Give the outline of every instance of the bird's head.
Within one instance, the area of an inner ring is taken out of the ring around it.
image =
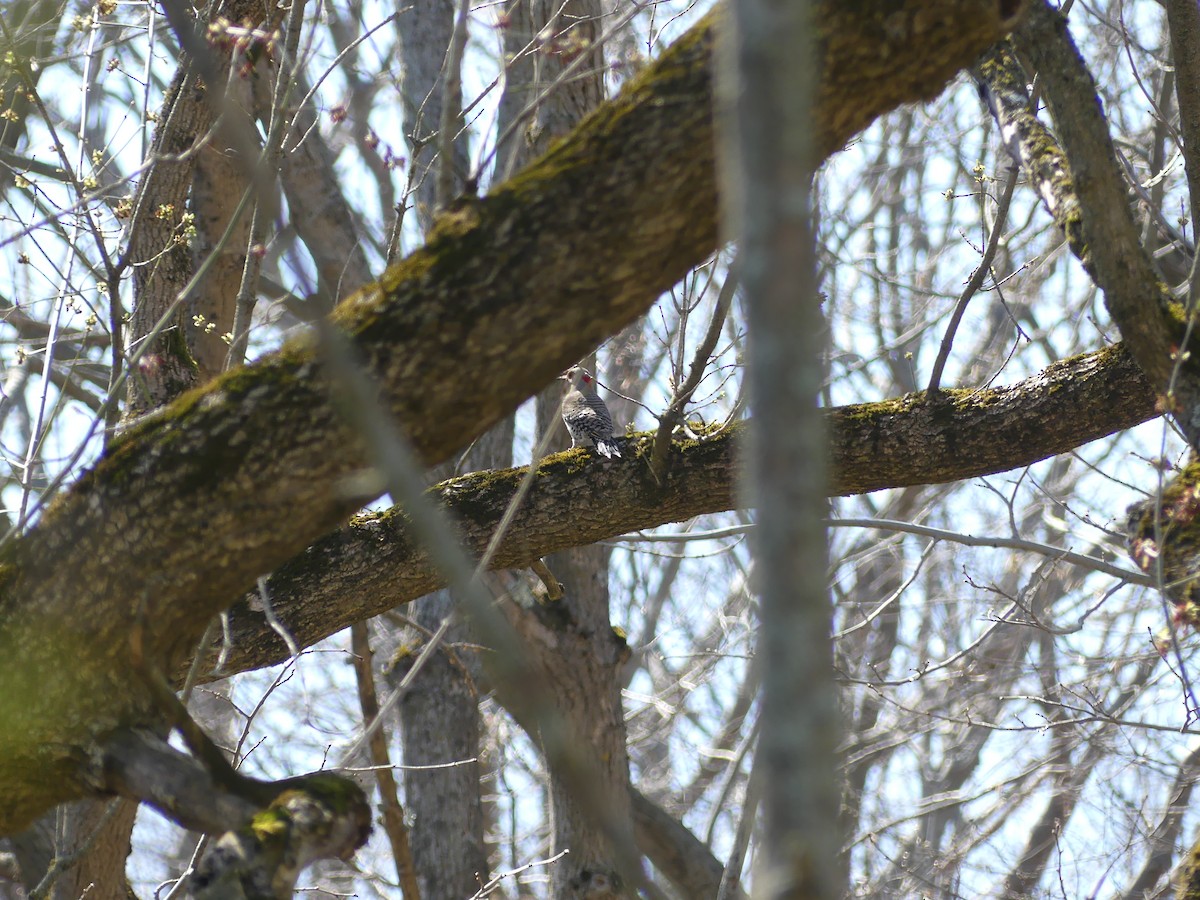
[[[580,366],[573,366],[564,372],[559,379],[568,383],[576,389],[581,391],[590,390],[594,390],[595,384],[593,377],[588,370]]]
[[[1148,512],[1152,517],[1154,504],[1152,500],[1142,500],[1129,505],[1125,510],[1126,532],[1128,540],[1140,536],[1145,536],[1141,533],[1149,528],[1152,534],[1153,523],[1152,519],[1148,522],[1144,521]]]

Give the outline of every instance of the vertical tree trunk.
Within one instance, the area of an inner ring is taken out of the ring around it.
[[[455,140],[452,161],[441,160],[437,152],[444,146],[439,130],[443,106],[447,99],[445,89],[447,52],[453,35],[457,4],[452,0],[418,0],[407,14],[397,21],[397,33],[402,65],[401,88],[405,119],[404,127],[410,150],[409,168],[415,208],[422,232],[427,232],[433,221],[438,167],[449,164],[452,168],[455,182],[460,188],[468,172],[469,162],[465,136]]]
[[[620,668],[628,657],[628,648],[609,623],[607,550],[596,545],[553,555],[545,561],[564,587],[563,599],[515,616],[546,684],[552,687],[558,713],[565,716],[576,750],[602,782],[598,792],[610,800],[609,814],[630,828],[616,838],[631,845],[632,832],[627,749],[620,685]],[[563,900],[600,900],[635,896],[633,886],[623,881],[616,864],[617,849],[612,837],[599,826],[597,811],[582,804],[569,784],[551,774],[549,794],[554,852],[570,850],[553,868],[550,895]],[[521,722],[533,736],[537,734],[531,723]]]
[[[411,819],[410,844],[422,900],[455,900],[472,896],[488,879],[489,867],[485,845],[479,762],[464,762],[479,759],[481,726],[476,681],[480,667],[465,623],[452,625],[442,644],[417,675],[399,708],[404,765],[417,767],[440,766],[444,768],[410,769],[404,773],[406,812]],[[399,27],[402,67],[402,90],[416,212],[423,231],[428,231],[434,219],[439,168],[449,166],[456,192],[461,189],[468,165],[466,136],[453,141],[453,159],[445,159],[437,152],[446,146],[438,132],[446,102],[462,103],[446,91],[448,52],[454,30],[457,4],[451,0],[418,0]],[[443,590],[414,602],[408,612],[421,630],[410,630],[404,651],[388,677],[395,686],[415,660],[426,640],[457,607],[451,591]],[[465,463],[468,469],[511,466],[512,418],[479,439]],[[434,481],[454,474],[450,465],[430,474]],[[454,122],[460,122],[459,110],[454,108]]]
[[[461,647],[470,640],[464,626],[453,626],[442,646],[428,661],[399,705],[404,766],[443,768],[411,769],[404,772],[406,811],[412,822],[409,841],[422,900],[455,900],[472,896],[489,877],[480,794],[481,765],[473,761],[480,757],[480,722],[475,675],[479,667],[475,652]],[[440,591],[412,604],[410,613],[415,622],[432,633],[456,607],[450,591]],[[421,639],[409,645],[388,676],[393,687],[408,671],[425,641]]]
[[[60,872],[45,895],[48,900],[76,900],[81,897],[103,900],[128,900],[131,895],[125,875],[125,863],[130,851],[131,835],[138,804],[124,800],[88,800],[65,805],[55,812],[42,818],[30,829],[12,838],[27,893],[40,884],[56,857],[67,857],[87,845],[87,851]],[[110,812],[110,806],[115,802],[117,807]]]
[[[547,565],[566,590],[564,598],[541,609],[515,613],[515,618],[555,694],[557,706],[603,783],[601,793],[612,800],[617,820],[631,824],[626,734],[620,689],[620,668],[628,653],[624,641],[612,632],[609,613],[608,548],[593,545],[548,557]],[[604,55],[599,40],[602,8],[598,0],[517,0],[507,8],[505,42],[508,84],[497,124],[504,143],[500,155],[502,175],[514,172],[564,134],[604,98]],[[584,808],[566,783],[551,775],[550,793],[553,851],[570,850],[552,869],[551,895],[559,899],[629,897],[633,886],[623,883],[616,869],[616,850],[610,836],[597,826],[596,811]],[[550,451],[564,449],[570,442],[559,420],[562,386],[556,383],[537,396],[538,432],[558,431]],[[581,53],[586,57],[575,75],[556,85],[556,79]],[[540,637],[548,625],[554,631],[554,646],[549,646]],[[595,372],[595,358],[584,362]]]

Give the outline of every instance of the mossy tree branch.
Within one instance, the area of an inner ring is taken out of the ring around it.
[[[1064,452],[1157,415],[1153,392],[1128,354],[1118,347],[1061,361],[1017,385],[976,391],[949,390],[935,403],[918,393],[889,401],[841,407],[828,413],[832,443],[831,492],[844,495],[910,485],[955,481],[1012,469]],[[541,463],[534,487],[492,561],[493,569],[525,568],[549,553],[700,515],[732,509],[737,503],[737,445],[740,427],[703,442],[674,443],[661,485],[651,472],[652,434],[630,442],[626,462],[598,464],[582,449],[558,454]],[[348,626],[445,586],[444,578],[426,561],[399,510],[362,516],[316,543],[274,573],[269,584],[275,612],[300,646],[308,646]],[[467,551],[480,556],[527,469],[518,468],[474,473],[446,481],[431,489],[456,519]],[[279,663],[291,653],[258,610],[256,595],[249,595],[230,608],[233,644],[225,673]]]

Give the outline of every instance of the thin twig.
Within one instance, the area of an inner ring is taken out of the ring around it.
[[[380,730],[375,730],[368,742],[369,749],[382,809],[383,827],[389,841],[399,883],[405,900],[419,900],[420,892],[402,807],[399,801],[396,783],[389,757],[387,741]],[[382,718],[376,691],[372,661],[373,656],[366,622],[358,622],[351,626],[352,656],[363,723],[372,723]]]
[[[982,286],[990,270],[1004,232],[1009,208],[1020,169],[1013,163],[1009,168],[1009,177],[998,203],[995,222],[980,263],[959,297],[939,349],[927,389],[927,395],[939,393],[942,374],[952,348],[955,335],[969,302]]]
[[[481,900],[491,895],[505,879],[519,875],[528,870],[536,867],[547,866],[566,856],[570,851],[565,849],[546,859],[532,861],[521,866],[498,874],[481,887],[479,891],[467,900]]]
[[[269,592],[268,576],[259,576],[257,580],[259,599],[262,605],[262,612],[269,626],[284,642],[288,648],[293,658],[297,658],[301,651],[294,638],[275,614]]]
[[[906,533],[965,545],[1025,550],[1041,554],[1119,578],[1129,583],[1146,586],[1155,586],[1154,578],[1143,573],[1130,570],[1094,557],[1028,539],[986,536],[982,537],[895,520],[861,518],[839,518],[826,521],[832,527],[852,527],[877,529],[883,531]]]
[[[720,336],[738,284],[740,264],[736,257],[728,267],[726,278],[719,293],[715,309],[706,334],[694,354],[687,379],[676,390],[667,408],[660,417],[660,423],[654,439],[650,461],[650,471],[660,483],[665,473],[671,434],[681,418],[684,410],[702,379],[710,358]]]

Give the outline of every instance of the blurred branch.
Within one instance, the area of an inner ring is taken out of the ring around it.
[[[1029,539],[1014,537],[987,536],[979,537],[959,532],[940,529],[909,522],[880,519],[864,519],[841,518],[828,521],[832,527],[854,527],[918,535],[970,546],[1000,547],[1034,552],[1084,568],[1114,576],[1132,584],[1154,586],[1154,580],[1144,573],[1119,566],[1101,559]]]
[[[812,183],[818,160],[812,128],[819,82],[816,39],[820,12],[807,0],[741,0],[734,4],[732,36],[723,61],[724,114],[730,125],[724,134],[730,200],[725,207],[728,229],[739,243],[744,269],[744,304],[747,322],[746,376],[755,413],[747,428],[745,488],[759,527],[754,534],[755,590],[759,600],[758,642],[762,659],[761,728],[751,784],[719,896],[723,900],[734,895],[756,811],[757,787],[765,785],[754,894],[764,900],[840,898],[847,890],[837,860],[843,844],[838,814],[841,793],[837,754],[843,723],[832,663],[830,586],[823,576],[829,561],[825,516],[829,467],[826,420],[819,408],[828,327],[818,299]]]
[[[641,850],[681,893],[690,900],[715,900],[721,882],[723,866],[708,847],[674,817],[632,787],[631,794],[636,839]]]

